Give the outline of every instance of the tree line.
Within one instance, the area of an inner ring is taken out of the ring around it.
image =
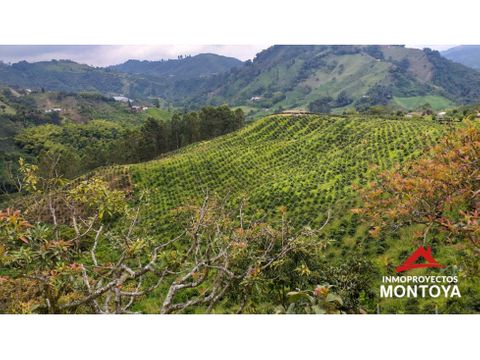
[[[205,107],[196,112],[175,113],[170,121],[158,121],[150,117],[145,124],[141,127],[138,134],[140,137],[139,147],[135,153],[139,158],[134,160],[143,161],[169,151],[175,150],[187,145],[200,141],[210,139],[217,136],[223,135],[241,128],[244,124],[245,119],[243,111],[239,109],[232,111],[227,105],[216,107]]]
[[[39,165],[41,171],[48,171],[50,164],[54,162],[59,172],[67,178],[72,178],[95,168],[102,166],[140,162],[151,160],[164,153],[175,150],[195,142],[206,140],[237,130],[244,125],[245,118],[242,110],[231,110],[227,105],[216,107],[204,107],[198,111],[175,113],[170,121],[161,121],[150,117],[143,125],[136,127],[126,127],[109,121],[99,120],[91,121],[86,124],[69,124],[61,126],[51,124],[29,128],[25,130],[16,137],[16,141],[25,153]]]

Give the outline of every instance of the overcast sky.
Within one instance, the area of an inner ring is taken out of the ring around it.
[[[195,55],[201,53],[214,53],[227,56],[235,57],[241,60],[246,60],[251,59],[259,52],[270,45],[143,45],[145,46],[137,45],[0,45],[0,60],[7,63],[11,63],[25,60],[31,62],[55,59],[69,59],[81,63],[98,66],[106,66],[121,63],[129,59],[150,60],[170,59],[175,58],[179,55]],[[428,47],[438,50],[445,50],[455,45],[406,45],[409,47],[421,48]]]

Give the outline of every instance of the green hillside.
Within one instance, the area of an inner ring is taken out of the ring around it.
[[[68,92],[34,91],[22,89],[15,90],[14,88],[0,85],[0,116],[17,115],[17,119],[22,116],[27,124],[30,118],[50,116],[55,118],[57,122],[62,122],[85,123],[94,119],[103,119],[125,124],[137,124],[141,123],[149,117],[161,120],[169,120],[172,114],[168,111],[145,102],[132,100],[130,104],[119,101],[115,101],[112,97],[103,95],[96,92],[88,92],[74,93]],[[137,111],[130,106],[149,107],[146,111],[141,110]],[[52,111],[52,109],[59,109],[59,111]]]
[[[234,199],[245,194],[258,212],[273,216],[277,213],[280,206],[286,206],[290,211],[290,217],[296,225],[318,225],[324,220],[326,209],[335,206],[340,199],[348,199],[352,206],[356,196],[350,185],[355,183],[364,184],[375,175],[375,166],[384,169],[420,154],[423,148],[431,143],[443,133],[445,127],[427,120],[391,120],[378,118],[306,116],[302,117],[272,116],[257,121],[241,130],[213,140],[192,145],[158,160],[130,166],[131,174],[137,191],[148,189],[152,205],[147,215],[155,229],[168,229],[171,222],[170,211],[193,200],[200,199],[205,191],[216,192],[221,195],[228,195]]]
[[[98,92],[108,96],[121,95],[137,99],[144,99],[150,97],[167,97],[171,90],[172,83],[159,80],[154,78],[141,75],[133,75],[108,69],[79,64],[69,60],[52,60],[32,63],[23,61],[9,65],[0,62],[0,82],[14,87],[27,88],[38,91],[42,89],[59,92]]]
[[[29,158],[33,155],[23,149],[15,137],[22,133],[42,133],[44,129],[55,128],[59,130],[74,129],[79,132],[83,131],[85,136],[92,136],[97,139],[102,137],[102,128],[115,129],[114,133],[118,135],[123,133],[128,129],[138,128],[150,118],[161,121],[169,121],[173,114],[171,110],[150,106],[143,111],[144,102],[133,101],[130,105],[123,102],[116,101],[112,98],[96,93],[68,93],[60,92],[16,90],[5,86],[0,86],[0,189],[13,191],[12,184],[8,174],[10,164],[17,164],[20,156]],[[40,137],[33,140],[37,147],[41,146]],[[71,133],[66,142],[75,142],[74,137]],[[140,107],[141,111],[135,109],[129,105]],[[91,133],[85,129],[94,130],[95,136]],[[90,139],[87,143],[92,144],[96,142]],[[99,154],[98,149],[91,154]],[[50,145],[56,143],[49,141]]]
[[[9,65],[0,61],[0,82],[8,85],[35,90],[43,89],[52,91],[73,92],[97,92],[107,95],[122,95],[134,99],[162,99],[179,103],[185,98],[193,98],[209,84],[207,79],[213,75],[220,74],[242,64],[240,60],[213,54],[201,54],[193,57],[183,57],[175,60],[161,61],[144,61],[130,60],[123,64],[104,68],[91,66],[68,60],[55,60],[30,63],[26,61],[22,61]]]
[[[395,98],[411,98],[430,97],[424,100],[433,100],[432,108],[442,109],[456,103],[470,103],[478,101],[480,94],[478,90],[480,82],[480,74],[471,69],[443,58],[438,52],[427,49],[419,50],[396,45],[342,46],[328,46],[310,45],[294,46],[276,45],[261,52],[252,61],[221,76],[217,88],[204,97],[204,101],[222,102],[227,101],[232,104],[257,108],[258,116],[267,110],[271,112],[292,108],[309,109],[314,112],[341,112],[347,107],[361,109],[376,105],[390,105],[398,109],[415,110],[416,101],[395,101]],[[318,100],[327,106],[311,107]]]
[[[96,119],[102,119],[111,121],[125,125],[138,125],[145,121],[149,116],[159,120],[169,120],[172,114],[165,109],[157,108],[143,102],[133,101],[131,105],[136,106],[141,106],[148,105],[148,110],[136,112],[127,103],[116,101],[112,98],[95,93],[76,93],[40,92],[35,92],[26,96],[24,100],[31,100],[38,111],[45,111],[54,108],[58,108],[63,109],[59,114],[63,121],[70,121],[76,123],[84,123]]]

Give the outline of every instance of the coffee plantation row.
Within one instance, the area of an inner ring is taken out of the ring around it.
[[[447,130],[447,126],[426,120],[401,120],[354,116],[348,117],[309,115],[304,116],[286,116],[278,115],[261,119],[232,134],[192,145],[153,161],[128,166],[136,194],[148,189],[148,206],[143,217],[145,225],[149,224],[156,229],[165,231],[172,226],[172,211],[181,206],[200,200],[207,191],[223,197],[227,196],[232,203],[243,197],[248,198],[249,207],[257,212],[249,215],[275,217],[280,207],[286,207],[291,221],[296,226],[304,225],[319,226],[325,219],[327,209],[333,208],[340,199],[351,199],[356,196],[351,184],[363,185],[372,180],[379,171],[418,156]],[[125,171],[125,168],[114,168],[107,172]]]

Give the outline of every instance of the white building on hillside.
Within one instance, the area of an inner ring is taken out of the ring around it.
[[[115,101],[124,102],[126,103],[130,101],[131,102],[132,100],[124,96],[113,96],[113,98]]]
[[[46,108],[45,113],[60,112],[62,111],[62,108],[49,108],[51,109],[47,109]]]

